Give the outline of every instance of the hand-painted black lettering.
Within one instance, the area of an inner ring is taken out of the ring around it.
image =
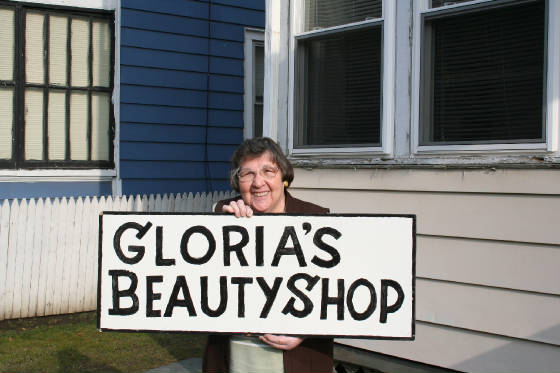
[[[312,258],[311,262],[316,265],[323,268],[331,268],[339,264],[340,260],[340,255],[338,251],[333,247],[329,245],[323,241],[323,235],[329,235],[333,237],[338,240],[341,236],[341,233],[337,230],[333,228],[329,227],[324,227],[317,230],[314,235],[313,241],[316,246],[330,255],[332,259],[326,260],[322,259],[316,256]]]
[[[223,314],[226,308],[227,304],[228,297],[227,286],[227,276],[220,276],[220,300],[219,305],[214,311],[209,307],[208,296],[208,276],[200,276],[201,292],[201,308],[204,313],[208,316],[213,317],[218,317]]]
[[[157,226],[156,229],[156,266],[170,266],[175,265],[175,259],[169,258],[163,258],[163,243],[162,245],[163,237],[163,227],[161,226]]]
[[[180,244],[181,254],[186,262],[193,264],[199,265],[207,263],[210,260],[214,253],[216,248],[216,242],[210,230],[203,226],[193,226],[184,232]],[[191,256],[188,250],[188,242],[190,237],[195,233],[202,234],[207,239],[208,243],[208,249],[205,255],[199,258],[195,258]]]
[[[173,309],[176,307],[186,307],[189,314],[189,316],[197,316],[197,315],[190,293],[185,277],[186,276],[177,276],[172,292],[165,311],[164,317],[171,317],[173,313]],[[179,291],[182,291],[183,299],[178,299]]]
[[[139,308],[139,302],[138,297],[135,293],[138,283],[138,279],[135,273],[125,270],[109,270],[108,273],[112,278],[112,307],[108,311],[108,315],[131,315],[137,312]],[[130,285],[128,289],[119,290],[119,277],[127,277],[130,281]],[[133,304],[129,307],[123,308],[120,305],[120,298],[127,297],[131,298]]]
[[[125,256],[122,250],[121,245],[121,240],[122,236],[126,230],[130,229],[134,229],[138,231],[135,238],[142,239],[149,229],[151,228],[152,224],[151,222],[147,222],[145,226],[135,222],[127,222],[119,227],[116,231],[113,240],[113,246],[115,250],[117,256],[123,263],[128,264],[135,264],[139,262],[143,257],[145,252],[145,247],[141,246],[129,245],[127,250],[137,254],[132,257]]]
[[[256,266],[264,266],[264,227],[262,226],[257,226],[255,232],[255,242],[256,262]]]
[[[329,278],[323,278],[322,281],[321,311],[320,317],[321,321],[327,319],[327,306],[333,304],[337,306],[337,320],[344,320],[344,297],[345,287],[343,279],[338,279],[337,282],[338,288],[336,297],[329,297],[329,289],[328,291],[329,283]]]
[[[305,235],[306,235],[311,231],[311,227],[312,228],[310,223],[308,222],[304,222],[302,225],[303,230],[305,231]]]
[[[266,299],[265,305],[264,305],[259,318],[266,318],[268,315],[276,297],[281,284],[283,280],[281,277],[276,277],[273,284],[272,288],[268,286],[266,280],[262,277],[257,277],[257,281],[262,290],[265,295]]]
[[[404,300],[405,295],[403,290],[399,283],[393,280],[385,279],[381,279],[381,294],[380,317],[380,323],[387,323],[387,314],[396,312],[401,306]],[[387,307],[388,287],[392,287],[397,293],[397,299],[393,305]]]
[[[248,266],[248,263],[242,251],[249,241],[249,236],[247,231],[244,227],[235,225],[228,226],[223,226],[222,230],[223,236],[223,241],[224,249],[223,254],[224,266],[230,266],[230,261],[231,253],[233,250],[236,254],[241,266]],[[236,232],[241,234],[241,239],[237,244],[231,245],[230,236],[230,232]]]
[[[253,283],[253,278],[247,277],[231,277],[231,283],[238,286],[238,317],[241,318],[245,317],[245,285]]]
[[[146,317],[161,317],[161,310],[153,310],[153,301],[161,299],[161,293],[153,293],[153,282],[163,282],[163,276],[146,276]]]
[[[291,297],[287,303],[282,311],[283,314],[290,314],[296,317],[301,318],[308,316],[313,310],[314,306],[310,298],[304,293],[296,287],[296,281],[302,279],[308,282],[305,289],[310,292],[312,289],[319,280],[319,276],[311,276],[305,273],[299,273],[291,276],[287,283],[287,288],[295,295],[300,299],[304,306],[301,310],[296,309],[294,305],[296,300],[294,297]]]
[[[359,321],[365,320],[371,316],[375,310],[377,303],[376,292],[373,284],[366,279],[360,278],[352,283],[348,290],[346,302],[347,303],[347,307],[352,318]],[[355,290],[360,286],[365,286],[369,290],[370,296],[369,304],[363,312],[357,312],[354,305],[353,301]]]
[[[271,266],[278,266],[280,258],[285,255],[296,255],[300,267],[306,267],[305,258],[300,244],[294,226],[286,226],[277,248]],[[294,246],[292,247],[286,247],[287,242],[289,237],[291,238]]]

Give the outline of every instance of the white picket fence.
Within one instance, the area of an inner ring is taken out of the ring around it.
[[[0,209],[0,320],[16,318],[70,313],[95,310],[97,297],[98,232],[99,212],[104,211],[182,212],[209,212],[217,201],[234,195],[234,192],[216,192],[191,194],[108,197],[87,197],[71,198],[4,200]]]

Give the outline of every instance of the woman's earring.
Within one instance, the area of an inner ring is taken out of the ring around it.
[[[285,182],[283,183],[286,188],[289,186],[289,182],[286,180],[287,181],[283,181]]]

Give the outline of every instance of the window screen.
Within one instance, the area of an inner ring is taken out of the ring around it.
[[[325,28],[378,18],[382,18],[382,2],[369,0],[310,0],[305,2],[305,30],[307,31]]]
[[[536,142],[544,140],[543,111],[544,53],[545,43],[545,9],[544,0],[530,3],[510,4],[495,8],[483,8],[426,20],[426,30],[424,67],[423,144],[466,144],[506,142]]]
[[[444,6],[453,5],[467,2],[468,1],[473,1],[471,0],[431,0],[431,6],[432,8],[436,8]]]
[[[382,22],[372,22],[349,28],[337,28],[298,40],[297,84],[296,99],[297,113],[295,137],[295,147],[313,147],[381,146],[381,138],[382,26]],[[318,1],[306,1],[306,28],[313,29],[351,23],[381,16],[381,1]]]
[[[354,32],[305,42],[305,48],[308,54],[306,75],[307,81],[305,127],[304,139],[306,145],[380,144],[380,104],[381,58],[381,29],[377,27],[366,31]]]

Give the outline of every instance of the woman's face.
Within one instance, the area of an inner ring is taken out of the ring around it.
[[[254,211],[264,213],[280,213],[284,212],[285,203],[284,192],[284,187],[282,179],[283,175],[273,160],[270,152],[267,151],[261,155],[256,157],[247,158],[242,161],[238,175],[249,174],[248,180],[241,180],[244,178],[239,176],[239,186],[241,195],[245,203],[251,206]],[[278,170],[273,176],[273,170]]]

